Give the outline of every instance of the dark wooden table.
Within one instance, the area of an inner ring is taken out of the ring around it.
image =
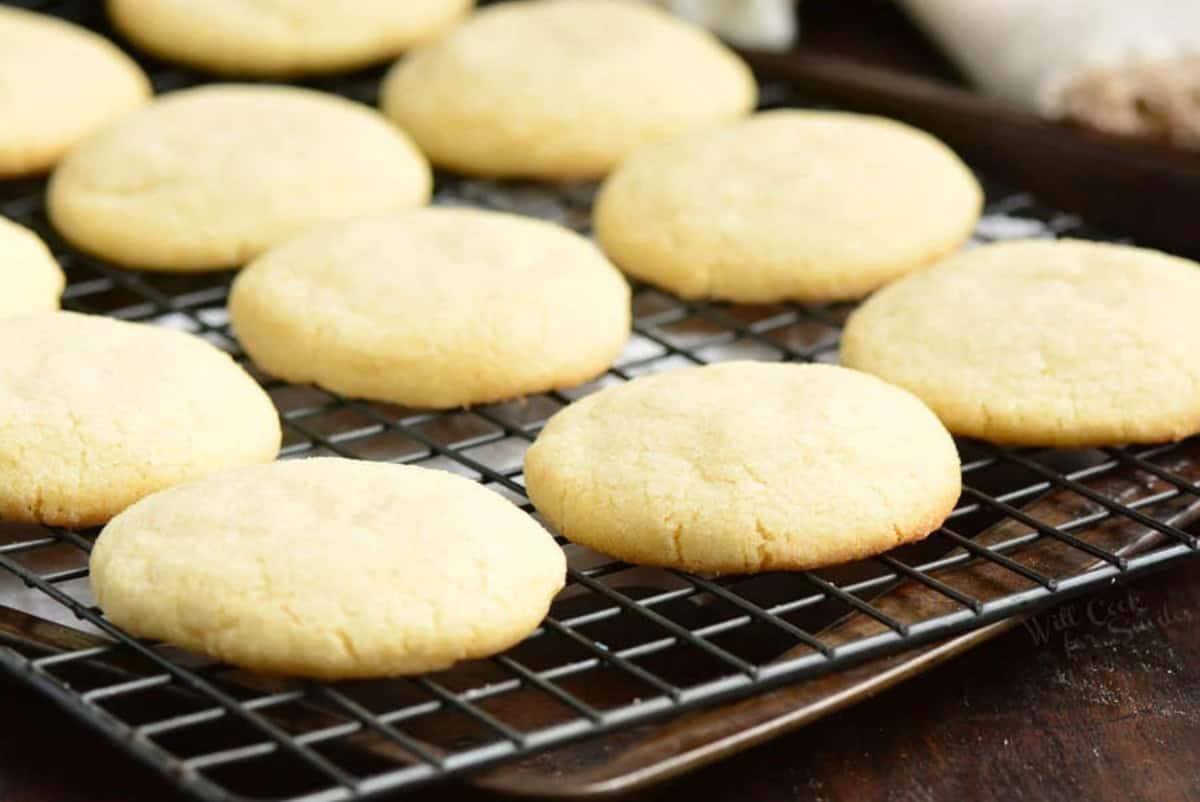
[[[950,663],[859,706],[639,797],[644,800],[695,799],[736,802],[912,800],[921,802],[1079,800],[1171,802],[1200,799],[1200,559],[1159,574],[1062,606]],[[17,687],[0,684],[0,802],[168,802],[179,797],[148,771],[81,728],[44,701]],[[439,789],[405,798],[423,801],[489,798],[463,789]]]
[[[944,666],[871,700],[788,736],[640,796],[641,800],[693,799],[720,802],[846,801],[995,802],[1101,800],[1200,801],[1200,559],[1158,575],[1062,606]],[[180,797],[165,783],[28,691],[0,682],[0,802],[169,802]],[[915,73],[953,76],[948,66],[915,40],[894,9],[883,0],[858,0],[854,3],[807,3],[805,44],[818,49],[869,56],[868,60]],[[402,798],[409,800],[489,799],[464,788],[438,789]]]

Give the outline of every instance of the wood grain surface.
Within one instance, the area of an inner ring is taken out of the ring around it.
[[[918,802],[1128,800],[1200,800],[1200,561],[1193,560],[1164,572],[1052,610],[945,666],[781,739],[637,797],[642,800],[699,799],[734,802],[913,800]],[[76,725],[47,702],[13,686],[0,684],[0,799],[4,802],[166,802],[180,797],[149,772]],[[402,798],[427,801],[494,799],[486,794],[456,786],[432,789]]]

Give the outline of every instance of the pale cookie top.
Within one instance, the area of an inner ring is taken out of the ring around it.
[[[0,179],[49,169],[70,148],[100,128],[144,103],[151,93],[150,83],[137,65],[111,42],[79,26],[45,15],[0,6]]]
[[[99,524],[150,492],[223,468],[273,459],[280,445],[280,425],[269,397],[228,355],[194,335],[154,326],[64,312],[0,319],[0,519],[78,526]]]
[[[115,26],[138,46],[161,57],[226,74],[278,76],[352,69],[394,57],[410,47],[435,39],[460,20],[470,10],[473,0],[355,0],[343,3],[317,0],[108,0],[108,10]]]
[[[55,226],[78,247],[127,266],[175,271],[194,271],[236,267],[271,245],[315,223],[423,205],[432,191],[429,166],[407,137],[373,109],[342,98],[310,90],[282,86],[218,84],[168,94],[77,148],[55,171],[49,188],[48,209]]]
[[[749,68],[709,33],[648,4],[621,0],[527,0],[486,7],[440,42],[403,58],[387,79],[380,95],[385,112],[405,126],[436,165],[471,174],[563,179],[595,178],[604,175],[635,147],[691,129],[743,116],[756,104],[757,88]]]
[[[926,536],[950,514],[960,491],[959,459],[952,439],[932,413],[911,394],[865,374],[833,366],[733,362],[658,374],[601,391],[565,408],[552,418],[526,455],[525,476],[529,495],[539,512],[568,539],[629,562],[677,567],[704,573],[736,573],[815,567],[862,558]]]
[[[1200,264],[1130,246],[1079,241],[1032,240],[997,243],[970,250],[881,290],[850,317],[842,341],[842,363],[871,372],[921,396],[955,433],[1001,442],[1030,445],[1076,446],[1176,440],[1200,430]]]
[[[511,646],[537,628],[565,579],[565,557],[551,536],[529,516],[497,494],[463,477],[418,467],[327,458],[285,462],[225,472],[153,495],[114,519],[101,533],[91,557],[91,580],[96,599],[110,620],[139,636],[154,638],[253,670],[333,679],[420,673],[441,669],[461,660],[490,655]]]
[[[419,406],[446,407],[490,401],[582,383],[606,369],[619,354],[630,332],[630,291],[623,277],[590,241],[556,224],[513,215],[471,209],[431,208],[328,225],[288,241],[253,262],[235,281],[230,300],[232,323],[247,352],[267,371],[296,383],[311,381],[343,394]]]
[[[0,216],[0,318],[17,315],[58,310],[65,283],[65,276],[48,248],[35,233]]]
[[[630,274],[689,298],[713,298],[745,302],[818,301],[856,298],[961,246],[978,221],[983,193],[968,169],[945,145],[926,133],[888,119],[838,112],[784,110],[758,114],[749,119],[644,148],[629,158],[604,184],[595,207],[596,236],[617,265]]]

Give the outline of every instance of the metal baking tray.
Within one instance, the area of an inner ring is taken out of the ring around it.
[[[1185,529],[1200,513],[1200,438],[1163,446],[1073,451],[1014,449],[960,440],[965,489],[955,513],[931,538],[876,558],[828,570],[713,579],[673,571],[635,567],[564,542],[570,565],[568,585],[535,635],[504,655],[418,678],[330,684],[262,678],[129,636],[105,620],[89,594],[86,560],[96,532],[0,523],[0,671],[36,689],[198,799],[352,800],[469,774],[475,783],[514,794],[589,796],[637,787],[698,765],[858,699],[1000,631],[1033,608],[1168,564],[1196,551],[1197,539]],[[686,302],[643,285],[634,292],[634,333],[615,368],[583,387],[464,410],[434,412],[352,400],[257,375],[279,408],[285,431],[284,459],[330,454],[442,468],[472,477],[529,509],[521,479],[522,454],[548,416],[575,398],[642,374],[729,359],[835,361],[840,328],[852,304],[743,306]],[[63,305],[73,310],[189,330],[242,358],[223,309],[232,273],[182,276],[127,271],[75,252],[48,226],[43,209],[44,180],[0,183],[0,212],[37,230],[52,247],[69,277]],[[551,219],[586,233],[594,187],[476,181],[439,176],[435,202],[496,208]],[[976,240],[1065,235],[1100,238],[1075,216],[1040,207],[1028,194],[985,178],[989,200]],[[377,70],[307,84],[371,102],[381,74]],[[203,81],[186,70],[145,62],[159,91]],[[90,2],[36,4],[103,30],[101,11]],[[767,106],[804,103],[788,83],[768,83],[762,91]]]

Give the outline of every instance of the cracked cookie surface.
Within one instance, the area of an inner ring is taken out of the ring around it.
[[[741,117],[753,110],[758,91],[751,71],[740,58],[707,31],[676,18],[650,4],[620,0],[529,0],[489,5],[437,43],[410,53],[391,70],[380,91],[383,110],[410,132],[436,165],[472,175],[560,180],[594,179],[605,175],[635,148],[686,131]]]
[[[654,375],[605,389],[556,413],[526,455],[525,476],[529,495],[539,512],[568,539],[623,560],[717,574],[812,568],[866,557],[926,536],[951,512],[960,492],[959,458],[951,437],[930,411],[911,394],[865,374],[833,366],[733,362]]]
[[[91,557],[91,582],[98,602],[108,618],[136,635],[154,638],[246,668],[269,673],[337,679],[411,674],[443,669],[458,661],[491,655],[516,644],[538,626],[565,579],[565,557],[553,538],[531,517],[499,495],[468,479],[432,469],[334,458],[314,458],[232,470],[154,494],[115,518],[101,533]]]
[[[64,311],[0,319],[0,520],[86,527],[103,523],[129,505],[154,491],[225,468],[274,459],[282,439],[277,413],[267,394],[226,354],[197,336],[163,328]]]
[[[126,266],[179,272],[235,268],[280,241],[318,223],[421,206],[429,200],[432,182],[429,165],[405,134],[371,108],[336,96],[301,88],[264,85],[215,84],[166,94],[75,149],[55,170],[48,191],[48,213],[55,227],[78,248]]]
[[[990,244],[966,251],[881,290],[849,317],[841,344],[841,362],[904,387],[926,401],[953,433],[1016,445],[1073,447],[1173,441],[1200,431],[1200,265],[1182,258],[1131,246],[1073,240],[1026,240]]]
[[[858,299],[897,277],[927,265],[965,243],[979,217],[983,193],[970,171],[947,146],[928,134],[890,119],[839,112],[779,110],[638,149],[605,181],[596,200],[594,220],[597,239],[616,265],[629,274],[688,298],[709,298],[749,303]]]
[[[495,401],[579,384],[604,371],[618,356],[630,332],[630,290],[623,277],[589,240],[557,224],[504,213],[460,208],[429,208],[320,227],[281,244],[248,266],[234,282],[229,305],[233,325],[241,344],[262,369],[295,383],[312,382],[342,394],[421,407],[443,408]]]

